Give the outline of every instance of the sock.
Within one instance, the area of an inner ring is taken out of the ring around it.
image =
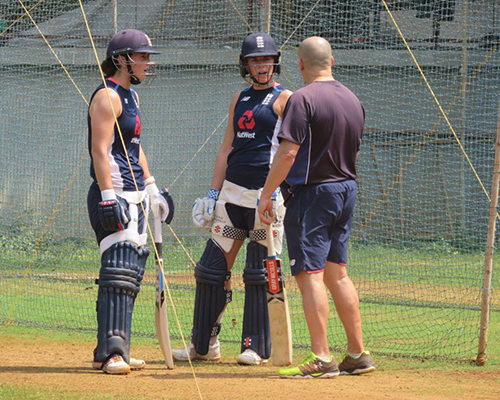
[[[348,353],[349,356],[356,359],[360,357],[363,353],[357,353],[359,354],[353,353]]]
[[[316,356],[316,358],[324,362],[331,362],[332,358],[332,356],[328,357],[330,358]]]

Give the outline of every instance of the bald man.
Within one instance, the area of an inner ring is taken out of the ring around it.
[[[357,375],[375,371],[370,353],[364,349],[357,291],[347,273],[347,250],[353,217],[357,189],[356,180],[356,160],[361,143],[364,125],[364,109],[356,96],[332,76],[332,66],[334,61],[329,43],[320,37],[310,37],[301,43],[299,49],[299,67],[306,86],[296,91],[290,98],[285,109],[283,122],[278,137],[281,142],[261,195],[258,212],[263,223],[271,223],[272,207],[271,195],[281,183],[286,200],[287,210],[284,222],[291,268],[303,298],[303,307],[311,338],[311,354],[297,366],[279,369],[280,376],[286,378],[329,378],[340,374]],[[347,336],[347,355],[338,366],[330,353],[327,338],[329,303],[325,285],[330,291]]]

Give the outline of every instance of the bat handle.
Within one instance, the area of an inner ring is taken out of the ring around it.
[[[160,259],[162,258],[162,229],[161,222],[160,218],[155,218],[154,223],[154,237],[156,250]]]
[[[272,224],[267,225],[266,223],[266,240],[268,248],[268,256],[276,256],[276,252],[275,250],[273,233]]]

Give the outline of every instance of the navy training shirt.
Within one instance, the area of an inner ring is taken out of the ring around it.
[[[259,189],[263,187],[279,144],[277,137],[281,124],[281,119],[274,110],[273,106],[280,93],[285,89],[281,84],[270,88],[262,90],[255,90],[252,86],[241,92],[235,106],[233,123],[234,137],[232,145],[233,149],[228,156],[226,175],[226,180],[248,189]]]
[[[296,91],[290,98],[285,109],[283,121],[278,137],[300,145],[295,161],[286,179],[292,191],[300,185],[315,184],[330,182],[338,182],[356,179],[356,159],[362,140],[364,125],[364,110],[358,98],[346,87],[337,81],[323,81],[312,83]]]
[[[107,78],[106,83],[107,87],[113,89],[120,97],[122,105],[122,113],[117,119],[125,144],[132,168],[139,190],[144,190],[143,171],[139,163],[141,124],[140,114],[137,102],[137,96],[133,89],[128,90],[122,87],[115,81]],[[127,160],[116,124],[114,125],[114,134],[108,152],[110,164],[113,188],[125,191],[136,191],[131,172]],[[91,149],[92,131],[90,114],[88,114],[88,148],[91,159],[90,172],[91,177],[97,182],[92,158]],[[105,87],[102,83],[95,91],[92,96],[91,101],[97,92]]]

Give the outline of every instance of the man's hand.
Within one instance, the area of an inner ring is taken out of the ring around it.
[[[127,202],[122,198],[114,194],[114,189],[112,194],[108,193],[108,195],[103,195],[103,200],[98,205],[98,211],[101,223],[103,227],[106,231],[111,231],[115,232],[124,230],[130,219]],[[101,192],[110,192],[110,190]]]
[[[269,225],[274,221],[273,204],[274,203],[270,196],[267,196],[263,197],[262,194],[258,204],[258,214],[260,219],[264,224]]]
[[[207,197],[196,199],[192,207],[192,218],[194,225],[201,229],[204,229],[210,231],[214,217],[214,212],[215,206],[219,191],[215,189],[210,189]]]

